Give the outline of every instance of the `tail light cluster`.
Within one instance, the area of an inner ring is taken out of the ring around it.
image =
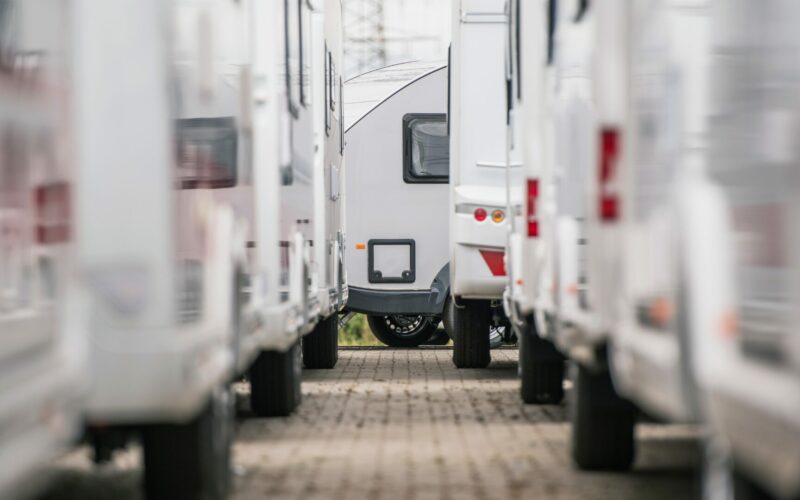
[[[70,239],[70,227],[71,209],[69,185],[63,181],[34,187],[33,196],[36,212],[35,238],[38,244],[56,244],[65,242]]]
[[[618,129],[604,128],[600,132],[600,147],[598,180],[599,186],[598,197],[598,211],[601,221],[610,222],[618,220],[620,213],[620,206],[619,197],[613,188],[613,184],[616,179],[620,154],[620,137]]]
[[[505,214],[503,210],[499,209],[494,209],[491,213],[491,220],[495,223],[502,223],[505,219]],[[476,221],[481,222],[485,221],[489,215],[485,208],[476,208],[473,214]]]
[[[529,238],[538,238],[539,234],[539,223],[537,213],[537,205],[539,194],[539,179],[528,179],[527,183],[526,208],[527,233]]]

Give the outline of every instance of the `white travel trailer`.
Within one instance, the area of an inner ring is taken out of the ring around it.
[[[701,236],[694,251],[710,254],[704,263],[716,264],[688,268],[689,310],[694,322],[695,368],[700,385],[709,394],[710,418],[722,448],[730,453],[735,474],[735,498],[800,498],[800,355],[800,307],[798,233],[800,151],[797,146],[798,103],[800,99],[800,68],[796,56],[800,48],[797,27],[800,16],[800,4],[790,0],[772,0],[756,3],[714,2],[711,18],[712,45],[709,138],[708,174],[695,176],[691,191],[685,190],[689,214],[710,214],[693,223]]]
[[[295,232],[295,241],[280,240],[281,175],[301,162],[301,152],[285,139],[310,142],[303,155],[314,156],[313,130],[303,128],[303,116],[312,114],[310,95],[303,114],[291,108],[289,97],[303,80],[294,51],[323,10],[312,11],[309,3],[242,2],[177,0],[170,2],[114,0],[109,2],[76,1],[78,163],[77,246],[90,324],[92,381],[87,413],[99,460],[106,458],[121,431],[139,431],[144,446],[145,486],[149,498],[222,498],[228,486],[232,413],[229,380],[249,368],[252,407],[258,415],[286,415],[300,402],[300,335],[309,332],[318,318],[309,305],[309,244]],[[339,2],[332,1],[331,59],[339,58]],[[332,335],[322,337],[329,347],[306,363],[328,363],[335,354],[335,324]],[[341,159],[341,140],[338,136],[336,152]]]
[[[252,408],[260,415],[288,415],[300,401],[300,352],[302,344],[302,362],[308,368],[332,368],[337,362],[338,313],[345,301],[347,292],[342,262],[343,220],[341,213],[340,185],[343,174],[343,131],[341,113],[342,24],[340,0],[326,0],[315,2],[286,2],[277,6],[253,5],[254,39],[253,49],[254,65],[251,97],[242,89],[243,99],[253,99],[254,186],[245,186],[255,201],[255,214],[249,214],[251,231],[248,239],[250,272],[248,276],[250,304],[243,309],[240,335],[245,336],[251,328],[261,332],[255,338],[261,351],[249,372]],[[243,196],[233,196],[234,206],[242,201]]]
[[[454,0],[452,6],[452,41],[450,57],[449,111],[450,153],[450,299],[446,307],[445,322],[454,343],[453,362],[458,367],[486,367],[490,361],[490,327],[504,320],[496,315],[506,283],[504,258],[508,227],[506,207],[507,126],[506,87],[504,60],[507,20],[504,0]]]
[[[69,23],[63,22],[71,16],[70,3],[60,0],[16,0],[0,2],[0,183],[0,423],[0,498],[20,498],[43,481],[32,473],[78,438],[85,385],[85,344],[83,332],[75,322],[79,304],[68,291],[73,279],[72,254],[75,229],[71,209],[75,199],[71,102],[72,78]]]
[[[449,173],[447,123],[447,67],[439,63],[411,62],[384,67],[346,81],[345,119],[347,130],[347,193],[346,208],[350,246],[346,258],[350,288],[347,306],[349,310],[367,314],[371,330],[384,344],[396,346],[416,346],[429,340],[439,324],[449,290],[447,216],[448,177]],[[397,210],[383,210],[387,206],[395,206]]]
[[[507,286],[504,295],[504,306],[520,344],[519,372],[521,381],[520,394],[525,403],[558,403],[563,397],[564,357],[553,344],[561,311],[565,305],[554,286],[557,274],[553,271],[559,256],[555,248],[558,231],[557,201],[574,199],[563,194],[564,188],[579,191],[580,180],[572,177],[567,184],[555,181],[564,175],[555,160],[558,149],[553,143],[554,125],[560,102],[569,100],[555,93],[576,87],[587,78],[575,65],[565,72],[553,58],[555,40],[554,36],[538,36],[547,32],[550,20],[547,7],[556,5],[538,0],[530,3],[510,2],[509,35],[507,39],[509,106],[509,157],[522,156],[522,177],[511,163],[507,169],[508,183],[507,212],[511,214],[507,246]],[[584,12],[572,9],[572,4],[558,6],[579,15],[574,24],[578,30],[585,25]],[[571,150],[581,151],[579,142],[571,142]],[[581,136],[578,128],[572,136],[573,140]],[[561,218],[574,221],[574,217]]]
[[[522,79],[522,141],[525,181],[509,182],[524,201],[523,215],[516,220],[509,242],[510,277],[506,308],[521,337],[522,398],[527,402],[547,402],[561,396],[559,368],[553,360],[550,341],[576,365],[573,405],[573,459],[583,468],[627,468],[633,460],[633,431],[635,408],[616,394],[608,366],[607,348],[620,286],[619,171],[621,167],[620,138],[626,117],[627,2],[619,0],[596,2],[569,0],[538,5],[519,2],[519,69]],[[535,34],[543,31],[549,35],[540,39]]]
[[[712,199],[707,197],[698,205],[696,179],[704,170],[706,153],[710,2],[706,0],[683,2],[662,0],[630,4],[626,16],[628,20],[628,116],[621,142],[624,160],[614,192],[618,194],[619,212],[616,223],[620,229],[620,250],[603,258],[622,273],[616,299],[616,313],[608,351],[614,390],[648,413],[666,421],[698,421],[702,416],[692,365],[691,337],[709,326],[696,323],[691,310],[702,316],[719,300],[709,295],[708,282],[688,278],[697,270],[714,268],[719,256],[707,246],[707,230],[714,217],[705,207]],[[632,429],[625,434],[632,434],[633,421],[625,421]]]
[[[337,360],[338,326],[338,313],[347,301],[348,291],[344,260],[345,222],[343,202],[345,167],[344,163],[345,131],[343,112],[343,81],[342,40],[343,34],[341,0],[319,0],[311,3],[313,7],[311,22],[312,50],[311,70],[315,150],[313,175],[314,205],[313,221],[314,235],[311,283],[318,307],[319,323],[302,339],[304,365],[308,368],[333,368]]]
[[[244,269],[244,227],[238,224],[234,209],[216,193],[244,181],[250,145],[235,92],[220,83],[222,71],[226,81],[238,86],[247,63],[248,3],[135,0],[89,1],[75,1],[77,151],[76,246],[90,339],[91,383],[86,415],[99,459],[105,459],[120,432],[138,431],[143,445],[144,483],[147,498],[223,498],[228,490],[233,426],[233,400],[229,386],[235,371],[239,295],[237,269]]]

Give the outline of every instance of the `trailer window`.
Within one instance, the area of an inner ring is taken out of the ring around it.
[[[301,0],[284,0],[285,12],[285,55],[287,98],[290,113],[295,117],[299,115],[300,99],[300,94],[302,91],[302,72],[301,68],[303,63],[302,57],[301,4]]]
[[[409,114],[404,116],[403,123],[404,170],[403,175],[406,183],[447,183],[449,176],[449,139],[447,131],[447,122],[445,114]]]
[[[223,188],[235,186],[237,181],[237,153],[238,147],[236,123],[233,117],[217,117],[213,118],[197,118],[176,120],[178,142],[177,151],[178,159],[177,163],[178,177],[182,189],[206,189]]]
[[[326,136],[330,136],[331,126],[331,110],[327,103],[330,102],[332,95],[332,59],[331,53],[328,51],[326,42],[324,55],[325,63],[325,105],[323,106],[325,109],[325,124]]]

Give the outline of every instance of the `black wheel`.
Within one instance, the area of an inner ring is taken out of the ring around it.
[[[563,382],[564,374],[564,359],[551,342],[540,338],[534,329],[530,328],[521,334],[519,341],[519,372],[521,381],[520,392],[523,402],[529,404],[557,404],[562,401],[564,394]]]
[[[338,315],[335,314],[320,321],[316,326],[312,332],[302,338],[302,356],[304,367],[311,369],[330,369],[334,368],[338,360]]]
[[[449,335],[445,330],[437,328],[433,334],[424,344],[425,345],[441,346],[449,344],[450,339]]]
[[[777,497],[772,495],[760,485],[734,466],[731,473],[733,487],[732,498],[735,500],[776,500]]]
[[[388,346],[395,347],[417,347],[428,340],[436,331],[438,321],[421,315],[388,315],[386,316],[368,316],[368,324],[375,337]]]
[[[301,359],[299,341],[285,352],[273,351],[262,351],[250,369],[249,377],[251,388],[250,402],[253,412],[259,416],[265,417],[274,416],[289,416],[301,402]]]
[[[490,302],[478,300],[464,300],[462,305],[454,304],[452,308],[453,350],[453,363],[458,368],[485,368],[491,362],[489,337],[490,329],[491,313]]]
[[[582,365],[578,365],[574,391],[575,397],[572,413],[572,457],[581,469],[592,470],[626,470],[633,464],[635,451],[634,437],[635,419],[635,408],[628,402],[619,397],[614,388],[608,370],[593,372]]]
[[[218,500],[226,498],[230,489],[231,451],[234,429],[233,396],[228,388],[216,392],[199,416],[184,424],[169,424],[149,426],[143,429],[144,473],[145,493],[148,500],[169,500],[178,498],[194,500]]]

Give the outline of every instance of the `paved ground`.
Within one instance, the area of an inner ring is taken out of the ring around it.
[[[567,406],[527,406],[520,403],[516,375],[517,350],[508,349],[493,351],[493,362],[487,370],[457,370],[452,367],[449,349],[398,350],[380,349],[343,349],[336,370],[304,372],[303,402],[296,416],[284,419],[261,419],[245,416],[239,423],[235,453],[236,486],[234,500],[273,498],[310,499],[434,499],[680,499],[697,497],[697,448],[692,428],[650,424],[638,426],[639,452],[634,471],[626,474],[577,472],[569,461]],[[137,449],[119,455],[112,466],[92,470],[88,465],[87,450],[81,450],[54,464],[55,482],[47,499],[130,500],[140,498],[136,487],[139,480]],[[244,407],[247,385],[237,387]]]

